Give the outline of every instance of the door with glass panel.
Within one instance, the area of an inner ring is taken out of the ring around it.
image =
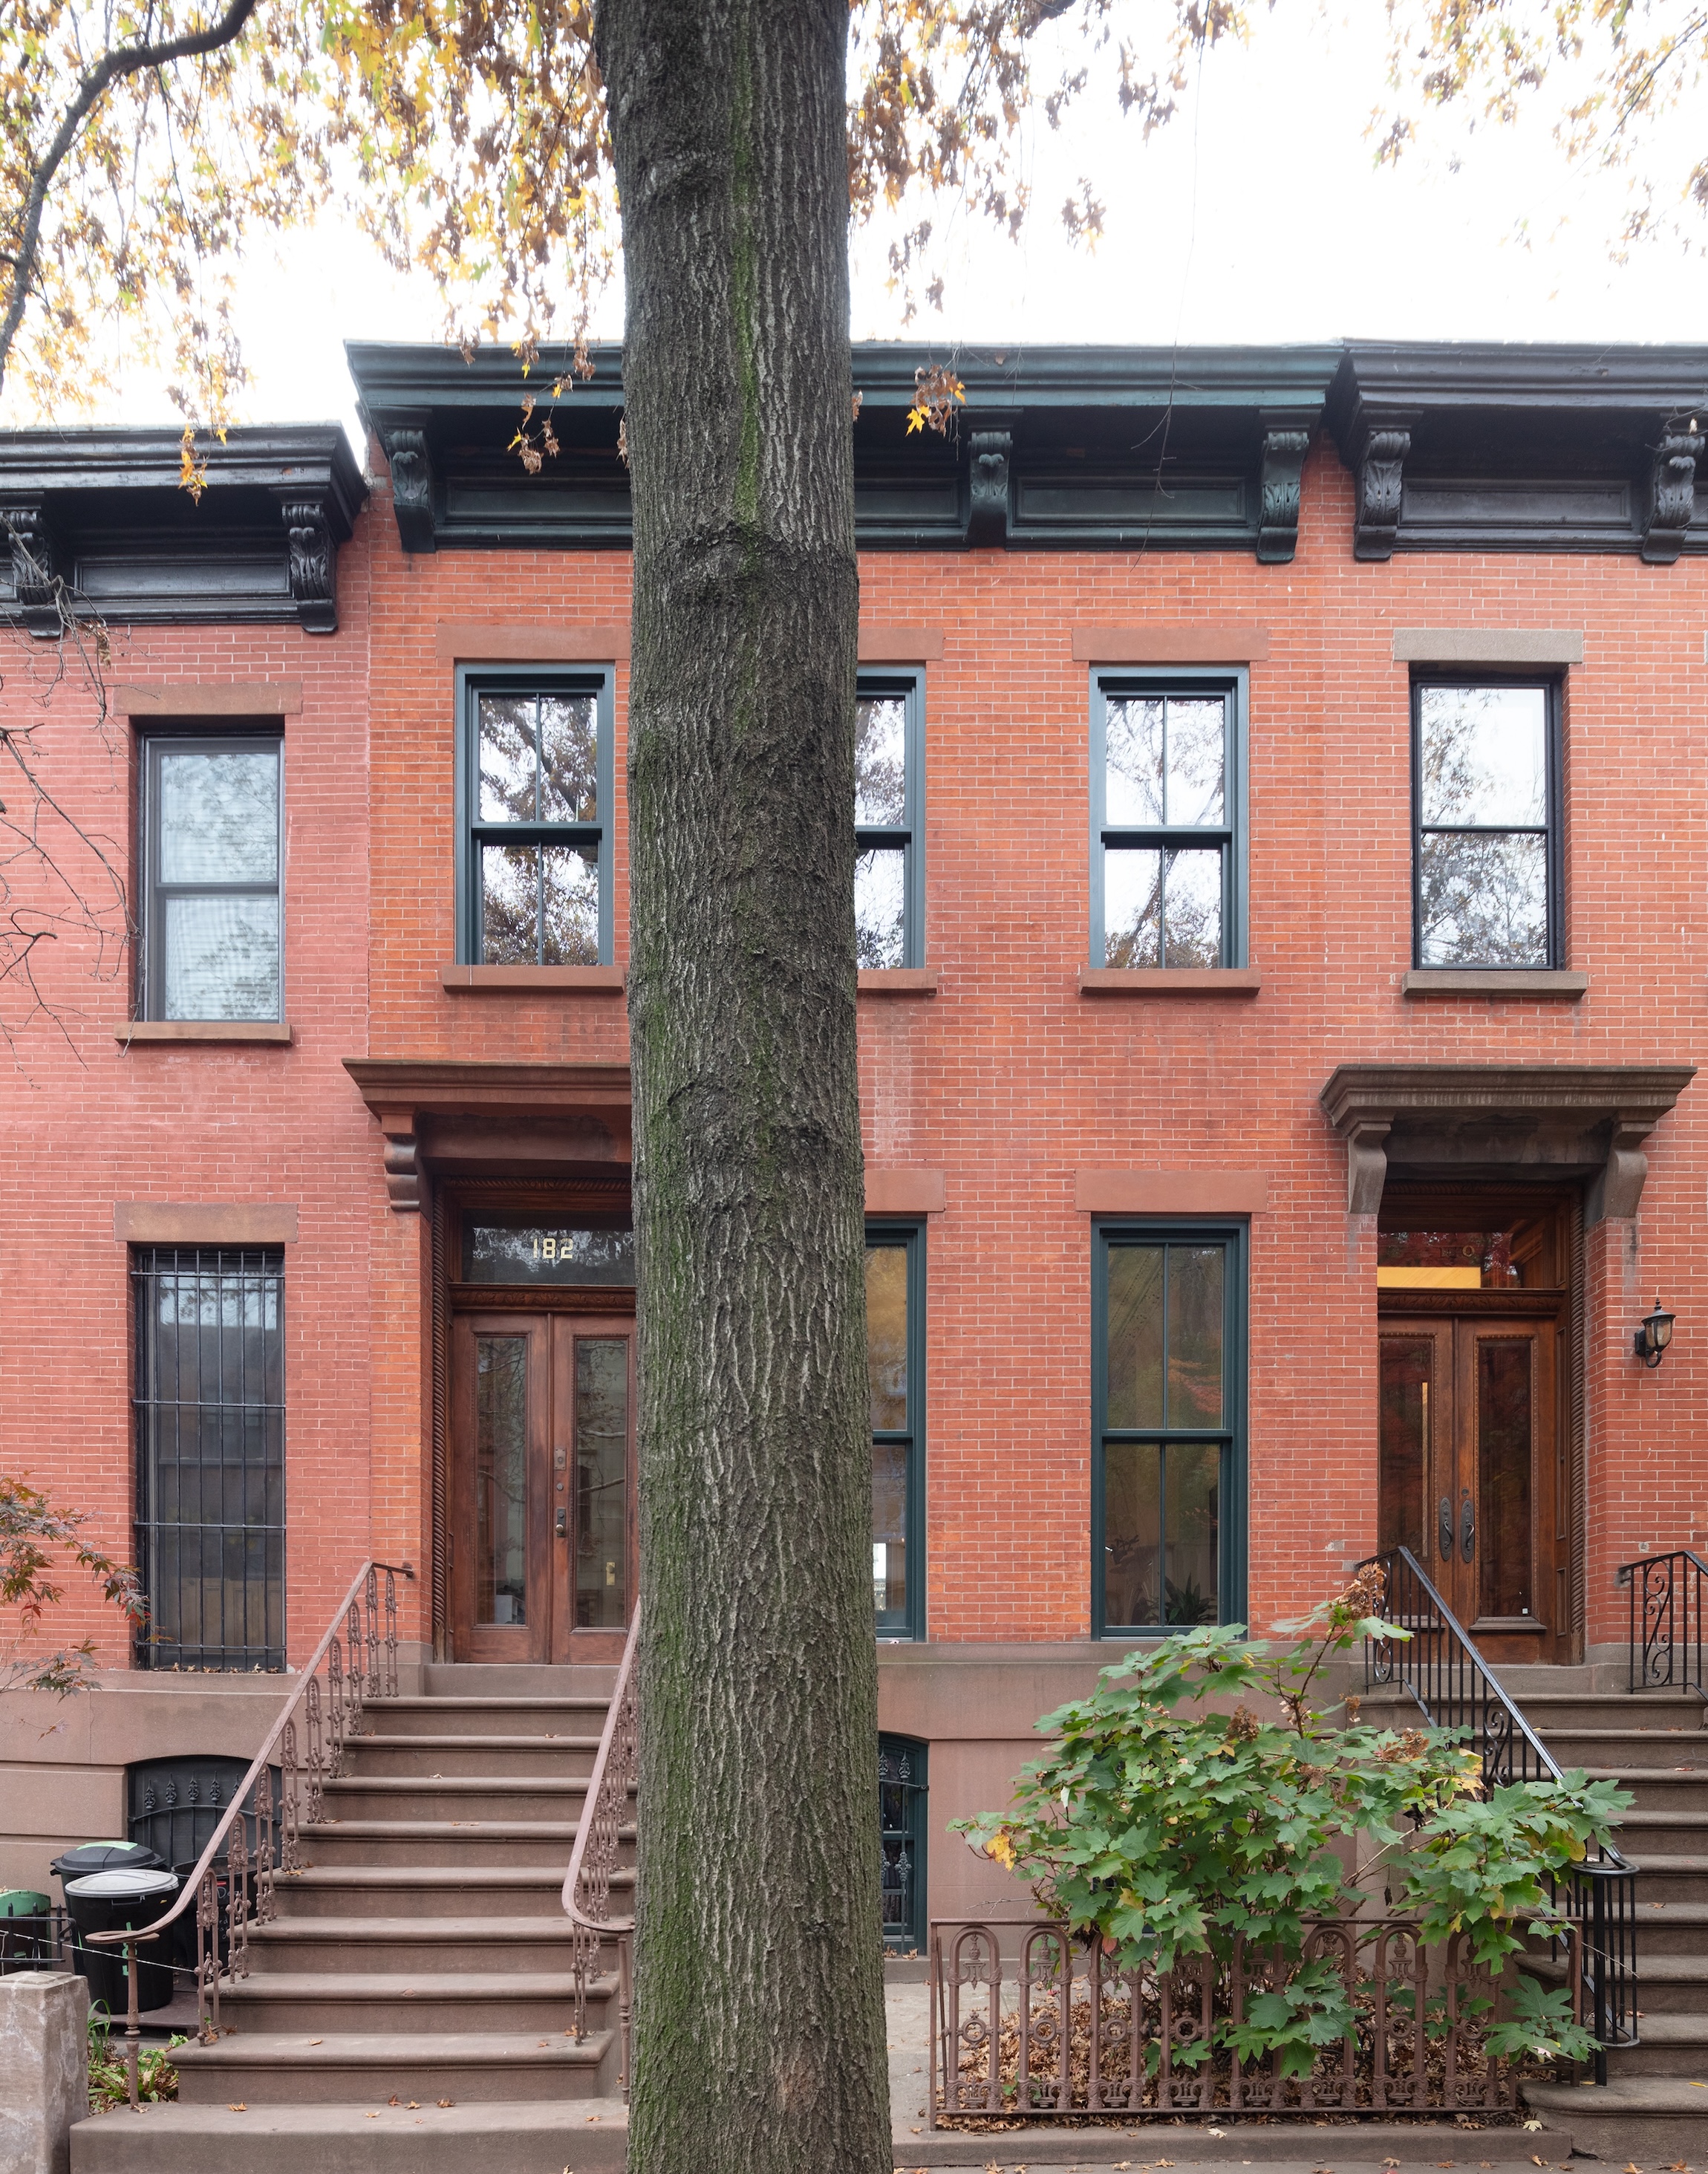
[[[446,1538],[453,1655],[457,1660],[553,1662],[614,1659],[626,1631],[634,1588],[634,1320],[532,1311],[459,1313],[453,1317],[451,1357],[451,1513]]]
[[[1455,1616],[1490,1658],[1516,1662],[1570,1658],[1567,1447],[1564,1383],[1569,1272],[1564,1207],[1549,1199],[1400,1194],[1384,1202],[1378,1236],[1379,1384],[1378,1543],[1409,1547]]]

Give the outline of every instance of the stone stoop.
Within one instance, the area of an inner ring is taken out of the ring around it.
[[[1527,2085],[1524,2095],[1533,2112],[1544,2121],[1551,2150],[1555,2131],[1568,2131],[1576,2152],[1605,2160],[1619,2169],[1633,2162],[1649,2173],[1681,2160],[1699,2171],[1708,2155],[1708,2082],[1695,2087],[1689,2079],[1639,2075],[1609,2080],[1608,2085]]]
[[[1560,1767],[1617,1782],[1634,1796],[1614,1837],[1623,1855],[1637,1868],[1637,2046],[1609,2048],[1606,2087],[1565,2081],[1523,2087],[1531,2110],[1545,2122],[1549,2153],[1565,2133],[1578,2152],[1648,2170],[1681,2160],[1700,2171],[1708,2160],[1708,1730],[1703,1702],[1692,1694],[1630,1691],[1621,1668],[1536,1667],[1496,1668],[1504,1688]],[[1364,1717],[1403,1724],[1418,1712],[1404,1694],[1384,1690],[1365,1699]],[[1538,1975],[1557,1976],[1557,1967],[1538,1958]]]
[[[588,2098],[569,2101],[469,2102],[441,2110],[430,2101],[418,2110],[348,2103],[255,2104],[241,2113],[220,2104],[153,2105],[90,2117],[72,2131],[72,2174],[183,2174],[186,2168],[245,2174],[468,2174],[471,2168],[500,2169],[512,2174],[622,2174],[626,2150],[626,2109],[620,2099]]]
[[[233,2165],[287,2174],[464,2174],[472,2157],[516,2174],[595,2174],[622,2165],[626,2123],[620,2095],[617,1953],[609,1944],[588,1994],[587,2036],[576,2042],[570,1930],[559,1897],[607,1710],[608,1683],[585,1684],[592,1672],[433,1668],[426,1695],[371,1703],[347,1748],[346,1774],[324,1786],[324,1819],[301,1830],[302,1872],[278,1880],[276,1921],[250,1931],[250,1976],[222,1983],[220,2039],[178,2048],[179,2102],[86,2118],[72,2130],[71,2174],[229,2174]],[[632,1885],[632,1847],[614,1885]]]

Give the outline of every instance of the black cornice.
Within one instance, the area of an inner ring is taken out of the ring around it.
[[[853,349],[851,384],[862,403],[854,433],[857,535],[862,547],[1063,546],[1257,548],[1264,559],[1290,559],[1296,530],[1298,468],[1341,351],[1337,348],[1131,349],[1110,347],[988,349],[954,358],[968,396],[952,440],[905,430],[923,349],[895,343],[867,343]],[[479,350],[469,362],[453,349],[352,343],[346,350],[364,414],[392,462],[400,536],[410,550],[532,544],[629,544],[628,480],[616,451],[623,398],[620,347],[593,347],[592,379],[569,378],[554,402],[550,387],[570,361],[567,349],[545,352],[526,374],[507,350]],[[530,393],[549,410],[560,450],[532,478],[507,449],[522,400]]]
[[[206,488],[198,500],[181,487],[181,439],[177,430],[107,428],[0,432],[0,602],[10,603],[36,632],[52,633],[59,623],[50,581],[57,576],[93,610],[116,624],[202,621],[296,622],[312,633],[336,630],[336,550],[350,535],[367,488],[339,425],[235,429],[196,448],[206,468]]]
[[[1708,349],[1681,346],[1526,346],[1474,343],[1394,344],[1349,343],[1328,392],[1325,420],[1355,482],[1354,553],[1381,560],[1397,549],[1636,551],[1657,564],[1708,549],[1708,518],[1695,507],[1696,418],[1708,414]]]

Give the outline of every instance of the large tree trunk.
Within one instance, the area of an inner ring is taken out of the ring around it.
[[[878,1908],[875,1698],[852,899],[853,712],[857,633],[848,328],[844,0],[602,0],[597,26],[623,202],[627,301],[624,387],[635,537],[629,756],[635,1216],[639,1252],[642,1637],[637,1988],[629,2166],[648,2174],[888,2174],[889,2151]]]

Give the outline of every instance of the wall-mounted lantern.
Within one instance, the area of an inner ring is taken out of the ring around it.
[[[1662,1309],[1657,1295],[1654,1309],[1643,1321],[1634,1334],[1634,1353],[1640,1361],[1651,1369],[1658,1367],[1664,1352],[1672,1340],[1675,1316]]]

